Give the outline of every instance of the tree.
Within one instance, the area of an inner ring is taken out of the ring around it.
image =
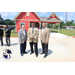
[[[2,17],[1,16],[0,14],[0,24],[4,24],[4,21]]]
[[[4,21],[5,25],[15,25],[15,22],[13,20],[7,19],[5,20]]]
[[[65,26],[64,20],[63,22],[60,22],[60,28],[64,28],[62,27]]]
[[[56,23],[55,28],[58,28],[58,24],[57,25]]]
[[[51,28],[51,26],[48,22],[47,27],[47,28]]]

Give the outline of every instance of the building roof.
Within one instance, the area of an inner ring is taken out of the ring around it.
[[[48,17],[40,17],[42,21],[47,21],[47,22],[51,21],[52,22],[61,22],[61,20],[56,18],[49,18],[48,20]]]
[[[53,15],[55,15],[60,21],[60,19],[55,13],[54,11],[48,18],[48,19]]]
[[[23,12],[21,12],[13,19],[16,20],[16,18]],[[41,21],[41,18],[34,12],[34,13]]]
[[[37,17],[42,21],[51,22],[62,22],[58,16],[53,12],[49,17],[40,17],[34,12]],[[21,12],[13,19],[16,20],[16,18],[23,12]],[[51,16],[54,15],[58,18],[50,18],[50,16]]]

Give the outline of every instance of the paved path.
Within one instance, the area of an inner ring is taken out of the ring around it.
[[[40,37],[39,39],[38,46],[38,50],[39,56],[37,57],[34,55],[36,54],[30,55],[30,48],[28,40],[27,43],[27,47],[26,51],[29,53],[27,54],[22,57],[20,54],[20,50],[18,40],[18,38],[11,38],[11,43],[12,43],[10,47],[5,47],[5,37],[3,41],[4,41],[4,45],[2,48],[0,45],[0,62],[75,62],[75,38],[68,38],[70,37],[66,38],[67,37],[63,38],[62,37],[60,38],[61,37],[54,38],[56,37],[52,38],[52,36],[49,41],[49,49],[47,58],[43,58],[44,55],[40,55],[40,53],[42,50],[40,41]],[[3,50],[6,49],[10,49],[12,52],[12,58],[8,60],[7,61],[4,57],[3,59]]]

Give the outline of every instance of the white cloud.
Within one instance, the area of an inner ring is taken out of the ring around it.
[[[71,18],[68,18],[68,21],[71,21]]]
[[[17,15],[19,13],[17,12],[10,12],[10,15]]]
[[[75,16],[74,13],[75,12],[67,12],[67,16]],[[66,15],[66,12],[63,14]]]
[[[65,18],[61,16],[60,19],[62,20],[66,19]]]
[[[68,14],[71,16],[74,16],[74,13],[73,12]]]
[[[0,12],[1,16],[4,17],[8,16],[10,14],[7,12]]]
[[[47,12],[41,12],[41,14],[47,14]]]

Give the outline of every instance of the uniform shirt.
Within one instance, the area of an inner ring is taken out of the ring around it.
[[[34,31],[34,29],[35,27],[32,27],[32,35]]]
[[[44,28],[42,28],[42,35],[44,31],[46,27]]]
[[[22,30],[24,34],[25,37],[25,30]]]

